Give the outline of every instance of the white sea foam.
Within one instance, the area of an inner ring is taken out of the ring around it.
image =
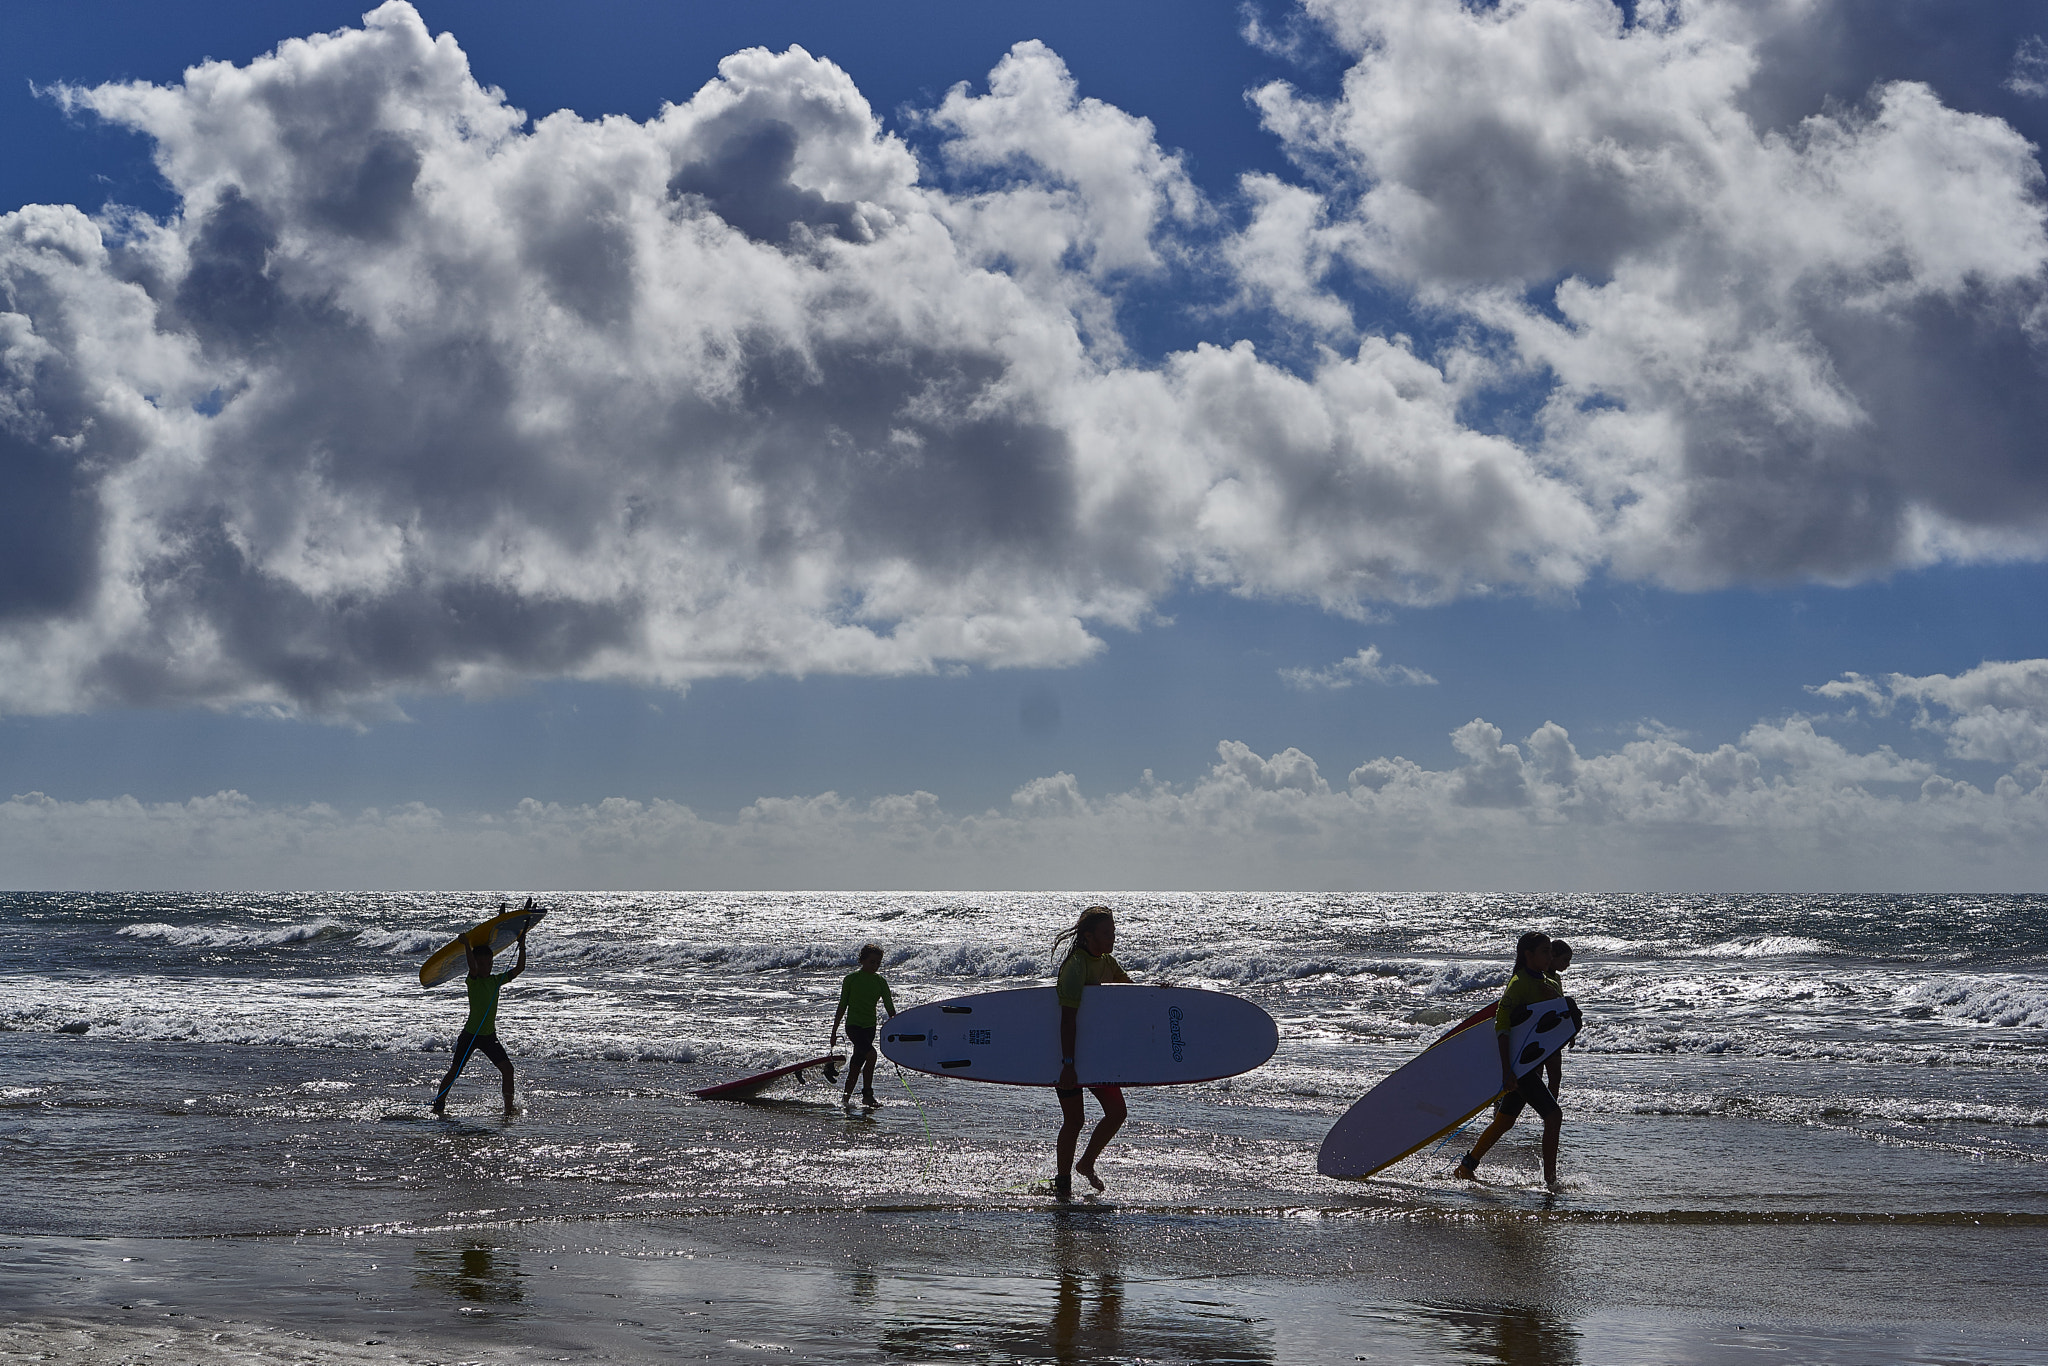
[[[1006,945],[957,944],[898,951],[889,957],[888,966],[893,970],[928,976],[983,979],[1036,979],[1047,974],[1040,958]]]
[[[1962,1124],[2021,1129],[2048,1128],[2048,1111],[2034,1106],[1983,1100],[1923,1096],[1803,1095],[1755,1093],[1725,1094],[1678,1088],[1641,1089],[1579,1085],[1575,1081],[1568,1095],[1573,1109],[1589,1113],[1752,1118],[1787,1124],[1836,1123],[1868,1119],[1915,1125]]]
[[[1795,935],[1766,935],[1757,938],[1728,940],[1702,947],[1681,951],[1681,956],[1746,959],[1825,955],[1837,952],[1834,946],[1818,939]]]
[[[2008,1028],[2048,1028],[2048,984],[2037,977],[2025,978],[1980,976],[1920,983],[1902,994],[1902,999],[1929,1007],[1950,1020]]]
[[[1283,955],[1221,951],[1209,948],[1193,948],[1150,955],[1135,955],[1124,960],[1127,966],[1154,975],[1244,985],[1256,983],[1298,981],[1317,976],[1354,976],[1363,969],[1358,961],[1325,957],[1288,957]]]
[[[1124,966],[1139,974],[1239,986],[1291,982],[1320,977],[1407,979],[1427,997],[1497,989],[1506,981],[1506,965],[1490,963],[1472,966],[1411,959],[1370,959],[1323,955],[1294,956],[1228,947],[1195,946],[1152,952],[1121,953]],[[559,970],[592,969],[755,976],[773,973],[845,973],[857,966],[858,939],[836,943],[637,943],[602,940],[551,942],[544,950],[545,965]],[[891,947],[885,950],[884,972],[893,978],[1028,983],[1049,979],[1056,965],[1053,960],[1006,942],[968,941]]]
[[[273,947],[325,938],[345,938],[356,934],[354,930],[333,918],[270,928],[192,925],[181,926],[157,922],[131,924],[120,927],[115,933],[133,939],[158,940],[175,947],[202,948],[254,948]]]

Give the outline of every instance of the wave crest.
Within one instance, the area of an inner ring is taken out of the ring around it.
[[[351,937],[356,931],[336,920],[321,919],[313,921],[273,928],[255,928],[224,926],[181,926],[158,922],[135,923],[120,927],[115,933],[128,938],[161,941],[170,946],[190,948],[266,948],[321,939],[339,939]]]

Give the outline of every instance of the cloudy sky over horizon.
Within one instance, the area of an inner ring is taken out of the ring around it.
[[[1370,0],[981,8],[910,2],[553,7],[456,3],[91,9],[30,0],[6,59],[0,233],[0,883],[18,887],[537,886],[2038,889],[2048,868],[2048,182],[2048,4]]]

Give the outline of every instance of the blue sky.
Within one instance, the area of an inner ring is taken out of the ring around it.
[[[0,206],[71,205],[93,217],[16,214],[2,279],[17,328],[1,474],[14,489],[0,660],[0,881],[21,885],[1748,886],[2038,887],[2048,740],[2048,449],[2048,284],[2038,152],[2048,122],[2048,6],[1706,4],[1634,14],[1569,0],[1465,10],[1441,0],[1334,0],[1294,5],[419,5],[365,23],[358,5],[20,6],[4,60]],[[426,40],[444,33],[527,123],[508,117]],[[1536,34],[1578,50],[1571,83],[1540,69]],[[375,196],[401,167],[404,207]]]

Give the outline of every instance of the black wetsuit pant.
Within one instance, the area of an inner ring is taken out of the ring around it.
[[[508,1070],[511,1065],[509,1057],[494,1033],[478,1035],[464,1032],[458,1036],[454,1048],[455,1062],[447,1081],[435,1099],[436,1106],[442,1104],[473,1052],[481,1052],[503,1071]]]
[[[1533,1107],[1546,1122],[1561,1120],[1561,1107],[1543,1079],[1542,1068],[1538,1067],[1521,1077],[1515,1090],[1505,1093],[1496,1104],[1496,1115],[1512,1124],[1517,1119],[1525,1106]]]
[[[848,1023],[844,1027],[849,1040],[854,1046],[848,1066],[848,1086],[852,1086],[852,1079],[865,1063],[879,1058],[874,1042],[877,1032],[877,1026],[858,1026]]]

